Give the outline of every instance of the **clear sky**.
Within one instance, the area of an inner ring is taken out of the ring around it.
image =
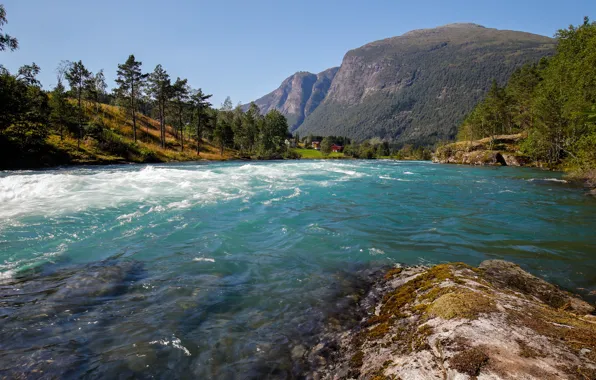
[[[24,64],[35,62],[43,69],[40,78],[45,88],[51,88],[56,83],[54,69],[61,60],[81,60],[92,72],[104,68],[111,87],[117,67],[132,53],[143,62],[143,69],[150,72],[160,62],[174,79],[178,76],[189,79],[190,84],[214,95],[213,103],[218,106],[229,94],[234,103],[251,101],[277,88],[283,79],[297,71],[319,72],[327,68],[340,65],[344,54],[349,50],[375,40],[399,35],[413,29],[433,27],[454,22],[473,22],[489,27],[524,31],[551,36],[560,28],[580,24],[586,15],[596,20],[596,0],[408,0],[280,0],[276,1],[202,0],[0,0],[7,10],[8,22],[4,31],[18,38],[21,48],[16,52],[2,52],[0,62],[12,71]]]

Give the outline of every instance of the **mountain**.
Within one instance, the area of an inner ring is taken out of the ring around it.
[[[310,115],[320,104],[325,98],[332,82],[339,68],[335,67],[324,71],[318,74],[306,72],[299,72],[289,77],[283,81],[279,88],[267,95],[255,101],[264,115],[271,110],[276,109],[284,114],[292,131],[302,124],[306,117]],[[243,108],[246,111],[250,105],[244,105]]]
[[[324,98],[317,107],[302,111],[298,101],[291,101],[291,113],[286,106],[290,97],[280,95],[287,93],[288,84],[298,80],[298,84],[307,82],[295,76],[288,78],[280,89],[258,100],[278,98],[285,101],[278,104],[273,101],[263,103],[281,110],[291,118],[292,124],[302,136],[309,134],[320,135],[339,135],[361,140],[377,137],[400,144],[430,145],[437,141],[451,139],[455,136],[458,126],[489,89],[494,78],[503,86],[512,73],[523,64],[536,61],[554,53],[556,40],[543,36],[522,32],[492,29],[474,24],[451,24],[442,27],[412,31],[403,35],[370,43],[347,53],[335,75],[328,75],[332,80]],[[309,74],[309,83],[313,81],[313,75]],[[292,115],[304,116],[304,120],[298,117]]]

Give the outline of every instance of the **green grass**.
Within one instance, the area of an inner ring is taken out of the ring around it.
[[[305,149],[298,148],[294,149],[294,151],[299,154],[300,154],[302,158],[307,159],[326,159],[341,158],[345,158],[344,154],[342,153],[332,153],[327,156],[324,156],[320,151],[312,149]]]

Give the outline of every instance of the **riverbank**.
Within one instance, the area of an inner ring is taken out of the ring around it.
[[[438,148],[434,154],[432,159],[434,163],[451,164],[461,164],[483,166],[519,166],[542,167],[540,163],[534,161],[529,157],[524,155],[520,152],[519,145],[526,136],[522,134],[515,134],[511,135],[502,135],[471,141],[460,141],[444,145]]]
[[[499,166],[532,167],[563,171],[562,167],[549,167],[546,163],[534,160],[530,157],[522,153],[520,147],[523,142],[527,137],[524,133],[509,135],[498,135],[478,140],[468,141],[460,141],[448,144],[438,147],[432,157],[433,163],[448,164],[473,165],[474,166]],[[581,183],[589,190],[588,194],[596,196],[596,170],[582,171],[576,170],[568,172],[566,176],[569,181]]]
[[[309,378],[318,379],[352,378],[357,379],[501,379],[512,378],[537,379],[596,379],[596,318],[592,305],[524,271],[515,264],[498,260],[484,261],[478,268],[459,263],[437,265],[433,267],[416,267],[396,268],[387,272],[360,303],[360,311],[366,315],[357,327],[349,331],[328,331],[305,356],[314,368]]]

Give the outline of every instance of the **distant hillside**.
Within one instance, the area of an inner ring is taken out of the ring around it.
[[[401,36],[374,42],[346,53],[341,66],[333,78],[324,100],[311,113],[305,112],[304,122],[300,123],[300,117],[296,118],[297,131],[303,136],[308,134],[345,136],[360,140],[376,137],[402,144],[430,145],[437,141],[454,138],[459,124],[487,92],[493,79],[504,85],[514,70],[526,63],[536,61],[553,54],[556,41],[547,37],[521,32],[491,29],[473,24],[453,24],[437,28],[412,31]],[[258,100],[263,103],[277,108],[280,103],[262,101],[271,98],[278,92],[283,93],[283,85],[277,91]]]
[[[305,118],[311,114],[320,104],[325,98],[329,89],[333,79],[339,68],[335,67],[322,72],[318,74],[314,74],[307,72],[299,72],[291,76],[282,82],[279,88],[272,92],[255,101],[264,115],[275,108],[286,116],[291,131],[293,131],[301,125]],[[249,104],[242,106],[245,111],[249,108]]]

